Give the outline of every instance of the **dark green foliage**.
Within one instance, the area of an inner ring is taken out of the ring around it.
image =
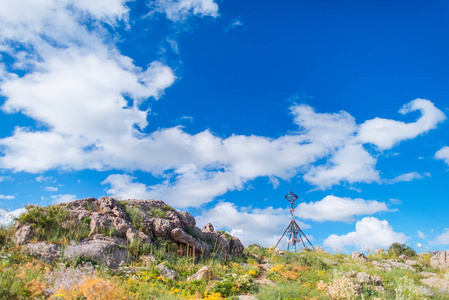
[[[99,229],[99,233],[105,236],[118,236],[120,235],[120,231],[119,231],[112,226],[108,228],[102,227]]]
[[[0,226],[0,248],[6,246],[11,240],[13,233],[12,227],[6,227]]]
[[[84,222],[77,223],[77,221],[66,208],[60,205],[47,206],[49,207],[27,206],[27,212],[22,214],[17,220],[22,224],[30,224],[33,229],[34,237],[38,240],[47,241],[51,243],[61,243],[65,241],[72,240],[78,241],[88,236],[90,231],[89,225]]]
[[[388,250],[389,252],[394,254],[399,257],[401,255],[405,255],[409,257],[412,257],[417,255],[413,248],[409,247],[404,244],[397,243],[393,243],[389,248]]]
[[[162,208],[162,210],[167,211],[174,211],[176,210],[172,207],[168,205],[163,205]]]
[[[134,241],[128,245],[128,251],[133,255],[137,257],[148,253],[150,250],[150,245],[149,243],[145,243],[139,240]]]

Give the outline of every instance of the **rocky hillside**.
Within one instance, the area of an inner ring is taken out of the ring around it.
[[[121,201],[108,197],[102,197],[98,199],[92,198],[83,199],[63,204],[59,204],[44,208],[35,206],[27,207],[28,211],[17,220],[14,226],[16,243],[23,246],[24,251],[47,262],[51,262],[62,257],[68,260],[88,259],[100,265],[116,268],[144,253],[156,240],[163,240],[168,241],[177,246],[180,254],[193,255],[206,258],[215,256],[225,259],[231,256],[240,256],[243,252],[244,248],[239,239],[224,232],[217,232],[211,224],[206,225],[201,229],[195,226],[197,221],[188,213],[176,210],[159,200],[137,200],[133,199]]]

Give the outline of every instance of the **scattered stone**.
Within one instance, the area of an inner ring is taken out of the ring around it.
[[[358,273],[353,270],[350,271],[346,273],[345,274],[346,277],[348,278],[352,278],[356,277],[357,274]]]
[[[324,262],[329,265],[335,265],[339,264],[335,261],[325,257],[322,258],[323,262]]]
[[[74,245],[68,245],[64,252],[65,258],[69,260],[84,259],[92,261],[100,265],[115,269],[123,265],[129,259],[133,259],[132,255],[128,253],[125,239],[114,237],[108,237],[97,234],[90,238],[82,241]]]
[[[415,271],[415,269],[411,266],[404,263],[401,263],[399,262],[395,259],[387,259],[388,263],[394,268],[407,269],[411,271]]]
[[[238,296],[238,299],[241,300],[256,300],[257,298],[255,296],[251,295],[242,295]]]
[[[432,277],[421,279],[420,282],[429,287],[437,289],[442,293],[449,293],[449,280],[442,279],[438,277],[432,276]]]
[[[366,259],[365,255],[362,252],[358,253],[360,252],[355,252],[355,250],[352,254],[352,259],[355,260],[366,260]]]
[[[392,267],[390,264],[377,261],[373,260],[375,261],[372,261],[372,264],[377,268],[388,272],[392,271],[393,268]]]
[[[147,266],[157,264],[157,260],[155,256],[150,254],[139,257],[141,261],[145,266]]]
[[[330,253],[324,250],[319,246],[318,245],[315,249],[316,252],[319,253],[329,254]]]
[[[413,267],[414,266],[418,264],[418,262],[414,260],[406,260],[405,263],[406,264]]]
[[[205,279],[206,280],[210,280],[212,276],[212,270],[210,266],[203,266],[203,267],[199,269],[196,273],[191,276],[187,278],[187,282],[195,280],[201,280]]]
[[[255,284],[263,285],[276,286],[276,285],[273,281],[269,279],[264,276],[260,276],[258,277],[253,280]]]
[[[156,266],[156,268],[160,271],[161,275],[168,279],[172,280],[176,279],[177,275],[178,275],[176,271],[172,269],[170,269],[162,263]]]
[[[37,243],[32,243],[26,244],[23,248],[24,253],[31,255],[37,258],[38,259],[50,264],[54,261],[58,259],[59,259],[60,252],[60,248],[56,245],[52,244],[48,244],[44,242],[41,242]]]
[[[376,256],[380,256],[384,254],[385,254],[385,250],[382,248],[380,248],[378,249],[374,252],[375,257]]]
[[[369,284],[372,280],[371,276],[369,274],[362,272],[358,272],[356,276],[357,281],[361,284]]]
[[[427,278],[430,277],[438,276],[437,274],[430,272],[429,272],[424,271],[420,272],[417,274]]]
[[[434,268],[440,269],[441,271],[445,270],[449,268],[449,251],[441,251],[437,253],[430,259],[430,266]]]

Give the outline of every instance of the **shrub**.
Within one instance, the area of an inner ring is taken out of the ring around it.
[[[134,227],[139,230],[143,230],[144,226],[143,222],[145,218],[144,214],[143,213],[139,207],[126,205],[125,208],[125,212],[127,216],[130,220]]]
[[[166,218],[167,211],[161,208],[153,207],[152,206],[148,212],[148,216],[149,215],[155,218]],[[168,207],[167,204],[166,206]]]
[[[47,241],[51,243],[62,243],[71,240],[78,241],[88,236],[90,231],[89,225],[85,222],[78,223],[77,221],[66,208],[60,205],[55,205],[46,207],[32,206],[26,206],[27,212],[23,213],[17,220],[22,224],[29,223],[33,229],[35,238],[39,240]]]
[[[407,246],[404,244],[397,243],[393,243],[389,248],[388,250],[390,253],[394,253],[396,256],[405,255],[409,257],[411,257],[416,256],[416,252],[411,247]]]

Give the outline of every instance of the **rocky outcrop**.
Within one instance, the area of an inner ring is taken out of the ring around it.
[[[449,281],[435,276],[432,276],[432,277],[421,279],[420,282],[427,286],[437,289],[441,293],[449,293]]]
[[[352,255],[352,259],[355,260],[360,260],[365,261],[366,259],[365,255],[361,252],[360,253],[358,252],[353,252]]]
[[[186,281],[189,282],[189,281],[198,280],[203,280],[203,279],[207,280],[211,279],[212,275],[212,270],[210,266],[205,266],[201,268],[196,272],[196,273],[191,276],[187,277]]]
[[[48,244],[44,242],[41,242],[37,243],[30,243],[24,246],[23,249],[24,253],[31,255],[47,263],[51,263],[56,260],[59,259],[60,253],[60,247],[57,245],[52,244]]]
[[[178,275],[176,271],[172,269],[169,268],[162,263],[162,264],[157,265],[156,267],[164,278],[172,280],[176,279]]]
[[[442,271],[448,269],[449,269],[449,251],[441,251],[437,253],[432,257],[431,256],[430,263],[431,267],[438,269],[439,269]]]
[[[61,222],[61,228],[80,228],[88,223],[89,236],[77,243],[72,242],[57,254],[54,249],[54,245],[44,243],[26,245],[25,252],[48,261],[56,259],[58,255],[64,255],[68,259],[76,259],[82,257],[89,259],[99,264],[114,268],[123,264],[130,257],[128,249],[130,245],[150,244],[159,239],[168,240],[178,245],[181,253],[205,257],[214,255],[225,259],[232,255],[239,256],[243,253],[244,247],[238,238],[233,237],[226,233],[215,230],[212,224],[207,224],[201,229],[196,226],[195,218],[187,212],[178,211],[159,200],[142,200],[132,199],[124,201],[119,201],[110,197],[102,197],[98,199],[88,198],[57,205],[68,212],[69,218]],[[16,244],[23,245],[34,238],[33,233],[33,228],[31,224],[16,222],[15,227]],[[38,252],[45,253],[40,257]]]
[[[91,238],[84,240],[79,243],[72,245],[68,245],[64,252],[64,257],[69,260],[86,260],[91,261],[97,264],[111,268],[117,268],[125,264],[128,260],[132,260],[133,256],[128,253],[126,241],[122,238],[116,237],[108,237],[97,234]]]

